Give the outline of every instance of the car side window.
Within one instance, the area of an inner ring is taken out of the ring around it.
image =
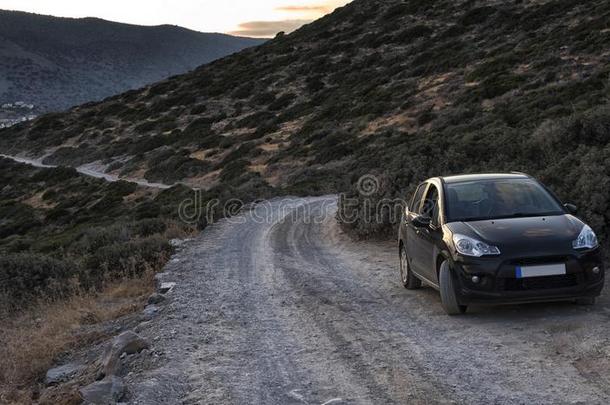
[[[422,210],[421,214],[425,216],[430,217],[433,225],[440,225],[440,216],[439,193],[437,187],[433,185],[430,185],[426,197],[422,206]]]
[[[419,185],[414,195],[410,205],[409,206],[409,210],[414,213],[419,214],[421,213],[421,203],[428,183],[424,183]]]

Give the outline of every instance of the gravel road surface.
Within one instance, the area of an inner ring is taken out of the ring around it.
[[[419,404],[448,403],[481,404],[604,404],[610,403],[610,299],[606,293],[595,307],[581,307],[568,303],[472,308],[465,317],[447,317],[442,310],[438,293],[430,288],[407,292],[399,283],[397,246],[388,242],[354,242],[340,232],[334,219],[337,204],[333,197],[273,200],[237,217],[211,225],[199,237],[186,243],[167,266],[161,280],[178,283],[154,320],[141,326],[140,333],[153,343],[153,355],[126,378],[130,394],[127,402],[143,404]]]

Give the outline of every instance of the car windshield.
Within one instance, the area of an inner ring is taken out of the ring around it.
[[[469,221],[520,217],[562,215],[564,211],[558,202],[542,187],[535,181],[528,179],[498,179],[492,180],[470,181],[446,184],[447,217],[451,221]]]

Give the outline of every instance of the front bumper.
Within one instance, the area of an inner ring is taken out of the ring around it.
[[[579,252],[564,256],[559,255],[522,258],[497,258],[463,259],[454,263],[456,278],[458,300],[462,305],[475,304],[511,304],[571,300],[587,297],[596,297],[600,295],[604,285],[605,271],[600,249],[587,252]],[[566,263],[566,275],[520,279],[516,277],[516,267],[526,265],[550,264],[553,263]],[[480,283],[474,283],[471,278],[476,275],[480,278]],[[597,275],[593,271],[595,267],[601,270]]]

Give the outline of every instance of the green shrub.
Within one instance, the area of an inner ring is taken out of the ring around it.
[[[219,165],[219,168],[221,168],[225,165],[235,160],[241,159],[249,155],[257,146],[252,142],[245,142],[238,147],[227,155],[222,161]]]
[[[476,81],[500,74],[509,74],[511,69],[522,60],[520,57],[513,53],[508,54],[497,57],[478,66],[470,73],[466,77],[466,81]]]
[[[257,105],[268,105],[272,103],[276,100],[276,96],[272,93],[267,91],[262,91],[258,93],[252,98],[252,102]]]
[[[135,223],[131,227],[134,234],[140,237],[148,237],[156,234],[160,234],[164,233],[167,229],[167,224],[164,219],[156,218],[150,218],[141,220]]]
[[[148,269],[155,268],[167,258],[172,250],[167,240],[159,236],[153,236],[141,239],[133,240],[126,243],[114,243],[103,247],[95,251],[86,261],[86,266],[89,270],[92,279],[96,281],[103,281],[109,278],[136,277]]]
[[[132,237],[130,229],[123,225],[112,225],[114,226],[101,227],[97,227],[84,231],[78,238],[72,247],[72,251],[79,254],[92,254],[101,248],[116,243],[124,243],[129,241]]]
[[[135,211],[135,215],[136,219],[157,218],[161,213],[161,209],[160,205],[154,202],[148,201],[144,201],[146,202],[141,203],[136,207]]]
[[[61,167],[50,168],[46,170],[37,171],[32,177],[32,181],[39,182],[48,182],[54,184],[67,181],[75,178],[79,176],[77,170],[71,167],[67,167],[59,166]]]
[[[491,6],[481,6],[483,7],[478,7],[471,10],[465,13],[461,19],[461,23],[465,26],[469,26],[482,23],[486,21],[489,17],[496,13],[496,9]]]
[[[418,125],[422,126],[427,124],[434,120],[436,118],[436,114],[431,110],[433,109],[428,109],[420,114],[417,119]]]
[[[393,42],[402,43],[409,43],[422,37],[431,35],[434,31],[431,27],[424,25],[416,25],[406,29],[396,34],[392,39]]]
[[[112,194],[122,197],[129,195],[135,192],[137,188],[137,184],[128,181],[120,180],[121,181],[112,182],[108,184],[107,191]]]
[[[207,107],[205,104],[201,104],[196,106],[195,106],[191,109],[190,114],[193,115],[200,115],[207,111]]]
[[[49,132],[57,131],[62,129],[65,124],[61,117],[61,115],[57,113],[51,113],[43,116],[38,119],[35,124],[29,131],[27,137],[31,141],[35,141],[47,136]]]
[[[249,162],[243,159],[239,159],[233,161],[225,166],[222,171],[220,177],[221,181],[231,182],[235,180],[241,176],[247,173],[247,167],[249,166]]]
[[[484,80],[472,93],[477,100],[484,99],[491,99],[502,95],[522,85],[526,80],[523,76],[512,74],[502,74],[498,75],[495,75]]]
[[[292,93],[286,93],[279,97],[268,106],[268,109],[272,111],[276,111],[281,110],[286,108],[296,99],[296,95]]]
[[[20,254],[10,254],[0,256],[0,296],[7,297],[6,302],[12,304],[14,309],[33,304],[35,300],[41,297],[59,298],[68,294],[72,288],[69,280],[80,275],[80,268],[75,264],[69,261],[55,259],[45,255],[37,254],[24,253]]]

